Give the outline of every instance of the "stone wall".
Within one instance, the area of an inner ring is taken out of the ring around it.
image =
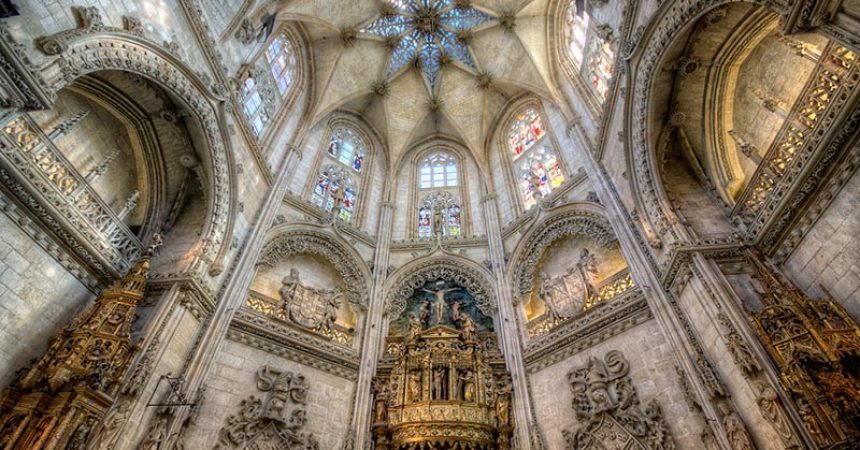
[[[296,363],[251,347],[228,340],[223,345],[206,382],[206,394],[201,414],[195,425],[187,432],[186,448],[212,448],[217,441],[220,429],[224,426],[227,417],[238,413],[241,401],[252,395],[260,397],[265,394],[257,390],[255,375],[260,366],[268,365],[275,369],[300,373],[310,382],[307,400],[307,423],[304,429],[318,437],[320,449],[336,449],[341,447],[350,422],[354,382]]]
[[[613,349],[622,351],[630,366],[630,376],[642,404],[656,399],[679,449],[701,449],[702,445],[698,437],[702,427],[701,422],[690,410],[685,400],[674,369],[675,361],[671,347],[664,338],[656,322],[651,320],[577,354],[563,361],[530,375],[529,382],[533,396],[533,404],[538,423],[550,450],[560,450],[566,448],[562,434],[563,430],[574,428],[577,422],[572,405],[572,393],[567,381],[567,372],[585,365],[590,357],[595,357],[602,360],[605,354]]]
[[[799,288],[816,297],[823,296],[822,287],[842,303],[855,319],[860,321],[860,241],[857,237],[857,233],[860,228],[860,215],[857,210],[860,206],[860,172],[856,172],[804,238],[784,265],[785,270]]]
[[[49,339],[72,319],[94,295],[79,281],[27,235],[5,214],[0,213],[0,343],[0,388],[5,387],[11,380],[15,372],[26,365],[31,359],[39,357],[46,349]]]

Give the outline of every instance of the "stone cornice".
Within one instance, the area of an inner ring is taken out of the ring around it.
[[[359,356],[356,351],[345,349],[327,342],[309,333],[303,333],[283,324],[278,324],[263,316],[243,308],[236,313],[226,337],[232,340],[262,350],[352,381],[358,380]]]
[[[609,339],[652,318],[652,314],[641,291],[637,290],[629,295],[622,296],[592,309],[580,316],[546,334],[529,342],[524,355],[527,372],[534,373],[559,362],[586,349]]]

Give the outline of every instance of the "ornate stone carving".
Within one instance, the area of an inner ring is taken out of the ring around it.
[[[262,250],[258,264],[272,267],[277,261],[293,255],[304,254],[310,254],[319,256],[329,261],[342,277],[344,294],[349,302],[358,305],[367,305],[368,290],[364,274],[360,268],[363,263],[357,256],[352,256],[351,250],[339,243],[335,239],[324,233],[313,231],[294,231],[275,236]]]
[[[314,435],[303,431],[307,420],[306,410],[309,385],[303,374],[277,370],[269,366],[261,366],[256,373],[256,385],[260,391],[265,393],[263,397],[251,396],[241,402],[239,413],[228,417],[220,432],[218,449],[244,449],[275,448],[313,450],[319,450],[319,445]]]
[[[637,393],[629,376],[629,364],[620,351],[609,351],[602,361],[592,357],[585,366],[575,369],[568,373],[568,380],[574,395],[573,408],[580,426],[563,432],[568,449],[613,448],[629,448],[633,447],[658,450],[675,449],[674,441],[663,418],[659,405],[653,400],[643,407],[640,406]]]
[[[493,289],[485,275],[472,267],[449,259],[439,260],[427,260],[395,279],[388,291],[385,311],[389,318],[399,317],[406,307],[406,302],[413,294],[415,290],[428,283],[440,280],[449,280],[463,287],[474,297],[477,307],[488,316],[492,316],[496,307],[492,302]]]
[[[532,290],[534,275],[538,263],[546,248],[554,242],[566,236],[583,235],[595,240],[600,245],[606,247],[616,245],[616,239],[611,226],[605,218],[592,212],[578,210],[552,217],[542,224],[538,231],[531,234],[524,244],[524,250],[514,263],[514,281],[515,297],[521,298]]]

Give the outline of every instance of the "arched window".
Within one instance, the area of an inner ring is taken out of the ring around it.
[[[566,43],[568,56],[574,68],[587,83],[601,102],[606,98],[612,77],[615,57],[615,51],[609,39],[610,32],[606,26],[596,26],[589,15],[587,5],[584,0],[573,0],[568,7],[565,15],[564,36]]]
[[[239,96],[243,106],[243,111],[256,135],[260,137],[274,110],[283,104],[288,95],[295,77],[297,64],[293,46],[284,33],[280,32],[266,45],[265,58],[258,58],[255,64],[247,72],[241,87]]]
[[[422,159],[418,167],[418,187],[421,200],[418,204],[418,238],[425,238],[431,237],[439,232],[445,237],[454,237],[462,235],[461,210],[459,199],[459,175],[456,157],[446,152],[434,152]]]
[[[349,223],[354,215],[360,182],[365,162],[365,143],[351,128],[340,127],[335,129],[332,133],[329,141],[323,163],[311,195],[311,203],[328,212],[337,209],[337,218]]]
[[[514,174],[525,208],[528,209],[537,202],[539,198],[547,195],[564,182],[564,178],[559,161],[550,139],[547,138],[547,132],[540,114],[535,108],[527,108],[516,116],[509,129],[508,140]]]

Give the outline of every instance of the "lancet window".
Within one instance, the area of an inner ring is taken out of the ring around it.
[[[565,179],[557,153],[551,141],[547,135],[547,130],[540,114],[535,108],[530,107],[516,115],[508,131],[508,144],[512,159],[512,165],[516,184],[525,208],[528,209],[544,196],[549,194],[563,183]]]
[[[594,93],[600,102],[604,101],[607,96],[612,77],[615,57],[615,48],[609,37],[609,32],[594,22],[589,13],[589,6],[585,0],[575,0],[570,3],[565,15],[564,32],[564,38],[567,49],[567,54],[573,67],[579,74]]]
[[[458,198],[459,174],[456,157],[446,152],[435,152],[424,158],[419,165],[418,172],[418,187],[421,198],[418,204],[417,228],[418,238],[428,238],[438,234],[447,237],[453,237],[460,236],[462,232],[461,205]]]
[[[242,103],[243,111],[256,135],[260,136],[272,116],[275,109],[281,105],[290,94],[297,68],[297,62],[294,48],[284,32],[280,32],[267,44],[263,58],[258,58],[255,64],[247,72],[242,83],[239,97]]]
[[[335,211],[337,218],[349,223],[355,214],[355,210],[359,186],[363,174],[366,153],[364,141],[354,130],[345,127],[335,128],[332,133],[324,156],[324,160],[311,195],[311,203],[328,212]]]

